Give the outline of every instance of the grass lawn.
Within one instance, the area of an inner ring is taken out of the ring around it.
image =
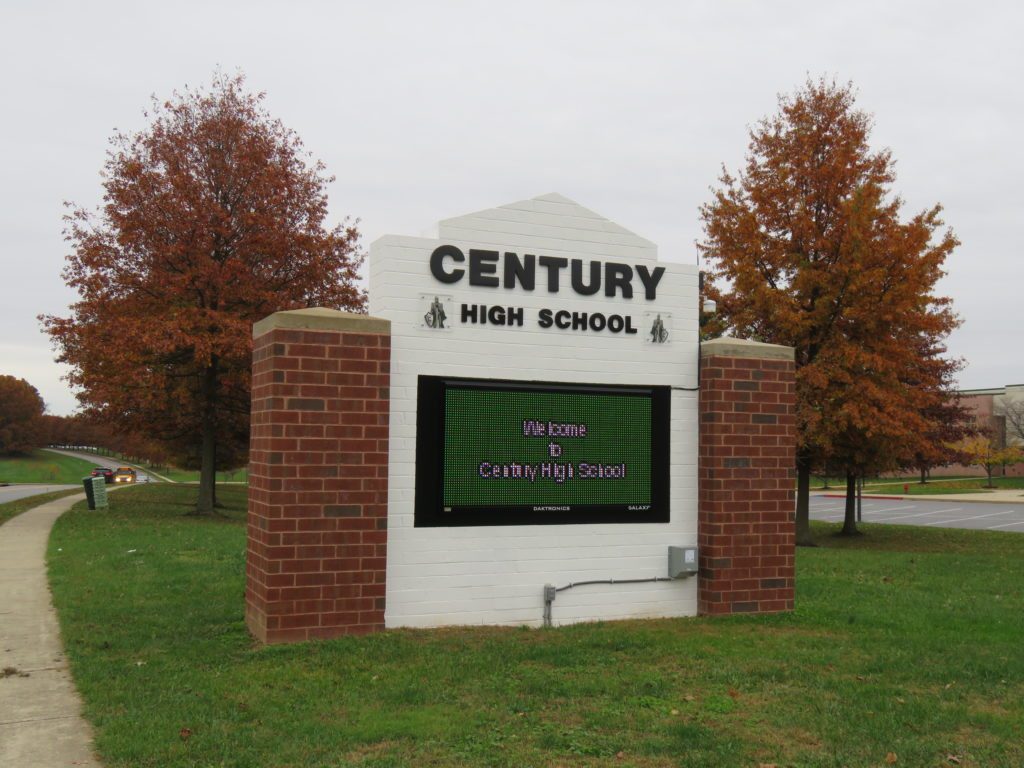
[[[172,480],[179,483],[198,483],[200,479],[200,472],[197,470],[185,470],[174,468],[158,469],[159,474]],[[242,468],[237,470],[224,472],[216,472],[216,483],[247,483],[247,468]]]
[[[219,520],[185,517],[191,498],[187,488],[162,485],[131,488],[112,495],[109,512],[88,512],[79,506],[56,523],[49,549],[51,581],[72,666],[106,766],[116,766],[715,766],[885,766],[890,752],[901,766],[1024,766],[1024,535],[864,525],[867,535],[851,540],[833,538],[834,526],[816,526],[822,547],[799,551],[798,610],[791,615],[598,623],[547,630],[488,628],[401,631],[294,646],[256,647],[244,629],[244,488],[228,486],[217,492],[227,507]]]
[[[83,478],[89,475],[94,465],[84,460],[43,450],[38,450],[24,456],[0,457],[0,483],[31,483],[54,484],[80,483]]]
[[[56,491],[24,498],[13,501],[0,504],[0,525],[14,517],[29,509],[66,496],[82,492],[80,489],[70,489],[68,490]]]
[[[133,466],[139,467],[153,475],[154,479],[159,479],[158,476],[165,477],[176,483],[198,483],[200,478],[200,472],[196,470],[186,470],[173,467],[158,466],[145,463],[136,463],[121,455],[105,451],[101,451],[96,454],[102,457],[124,462]],[[243,467],[235,470],[216,472],[216,483],[247,483],[247,468]]]
[[[986,488],[988,482],[986,477],[971,478],[947,481],[931,481],[926,484],[916,482],[884,484],[865,486],[864,494],[928,495],[974,493],[988,493],[991,489]],[[1024,477],[993,478],[993,485],[1000,489],[1024,489]],[[904,494],[904,484],[908,490]]]
[[[876,487],[887,486],[898,486],[901,490],[903,484],[920,484],[920,473],[915,475],[880,478],[865,478],[865,492],[873,491]],[[810,486],[812,490],[836,490],[845,492],[846,486],[846,477],[833,477],[825,478],[818,476],[812,476]],[[978,476],[968,476],[954,477],[931,477],[925,487],[941,486],[951,482],[962,480],[972,481],[977,480]]]

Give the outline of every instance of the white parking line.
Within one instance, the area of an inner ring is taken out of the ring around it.
[[[915,509],[919,505],[906,505],[904,506],[885,508],[879,510],[867,508],[863,509],[862,517],[864,522],[888,522],[888,519],[884,520],[877,519],[873,516],[887,512],[897,511],[905,509]],[[956,511],[960,508],[955,508],[952,510],[941,510],[894,517],[890,519],[899,519],[905,517],[914,517],[924,515],[935,514],[945,511]],[[818,519],[831,522],[836,522],[845,519],[845,509],[843,509],[843,513],[836,517],[831,515]],[[869,514],[873,517],[869,521],[868,517]],[[829,513],[839,510],[828,510]]]
[[[865,507],[863,509],[863,513],[866,517],[867,514],[877,515],[907,509],[915,509],[919,505],[903,505],[905,506],[892,507],[876,509],[877,508]]]
[[[1009,523],[993,526],[986,528],[986,530],[990,530],[1002,528],[1009,527],[1017,525],[1024,525],[1024,521],[1016,521],[1018,522]]]
[[[1008,509],[972,515],[964,515],[964,507],[942,507],[908,512],[904,514],[891,514],[905,510],[920,510],[924,505],[931,506],[933,502],[914,503],[896,506],[873,508],[864,499],[863,514],[863,521],[883,524],[904,522],[910,525],[991,530],[1006,529],[1024,530],[1024,519],[985,527],[970,525],[975,521],[985,521],[991,518],[1024,512],[1019,508]],[[842,522],[845,518],[845,503],[835,507],[834,504],[823,504],[813,506],[810,510],[814,519],[831,523]],[[971,505],[970,509],[980,512],[985,511],[978,505]],[[959,517],[948,518],[947,514],[961,513]],[[932,516],[933,520],[927,521],[919,519]],[[962,527],[961,523],[969,524]]]
[[[897,512],[902,509],[917,509],[916,505],[912,505],[908,507],[890,507],[886,509],[872,509],[868,507],[863,507],[863,517],[867,517],[867,515],[879,515],[888,512]],[[840,519],[846,516],[846,507],[837,507],[833,509],[817,509],[813,511],[819,513],[823,512],[829,515],[840,512]],[[914,517],[917,515],[897,515],[900,517]],[[933,514],[930,512],[924,512],[920,514]]]
[[[951,512],[961,511],[962,508],[950,508],[948,509],[942,509],[904,515],[898,515],[887,519],[887,521],[910,518],[940,514]],[[913,509],[917,507],[909,507]]]
[[[943,520],[925,523],[925,526],[943,525],[958,522],[978,520],[1000,515],[1011,514],[1017,510],[1008,510],[984,515],[980,515],[969,517],[956,518],[951,520]]]

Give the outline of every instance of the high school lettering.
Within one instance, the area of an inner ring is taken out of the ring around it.
[[[605,297],[632,300],[642,294],[644,301],[654,301],[666,268],[591,260],[585,265],[582,259],[477,249],[468,249],[468,256],[457,246],[446,244],[435,248],[430,257],[430,271],[435,279],[447,286],[465,280],[473,287],[516,289],[532,292],[537,288],[539,272],[548,292],[557,295],[565,284],[580,296],[593,296],[603,290]],[[620,333],[627,335],[637,335],[638,327],[630,315],[543,308],[536,311],[537,326],[541,329]],[[524,308],[511,306],[463,303],[457,316],[462,324],[524,327]],[[634,277],[639,281],[639,290],[634,290]]]

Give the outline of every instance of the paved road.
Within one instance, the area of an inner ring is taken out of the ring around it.
[[[1020,504],[995,504],[982,502],[948,501],[920,501],[908,499],[896,500],[864,498],[863,503],[863,522],[986,530],[992,530],[1024,533],[1024,498]],[[845,499],[812,495],[810,501],[810,515],[812,519],[834,522],[841,521],[844,516]]]
[[[19,499],[65,489],[81,488],[81,484],[16,484],[0,488],[0,503],[14,501]],[[54,452],[78,458],[88,462],[93,466],[103,466],[115,469],[123,464],[113,459],[88,453],[53,449],[44,449]],[[144,483],[153,481],[148,475],[140,470],[137,474],[137,482]]]
[[[110,458],[86,452],[79,452],[75,451],[51,448],[47,448],[46,450],[80,459],[89,462],[94,466],[98,466],[109,467],[116,470],[119,466],[126,466],[123,462]],[[149,482],[154,480],[145,473],[137,468],[137,482]]]
[[[35,495],[43,494],[66,489],[81,488],[78,484],[71,485],[53,484],[19,484],[4,487],[0,487],[0,503],[4,503]]]

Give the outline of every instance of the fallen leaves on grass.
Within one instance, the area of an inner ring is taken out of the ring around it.
[[[885,762],[889,765],[893,765],[897,763],[897,755],[893,752],[888,752],[885,758]]]
[[[179,730],[179,735],[182,741],[188,741],[188,740],[192,734],[192,729],[184,727]]]

